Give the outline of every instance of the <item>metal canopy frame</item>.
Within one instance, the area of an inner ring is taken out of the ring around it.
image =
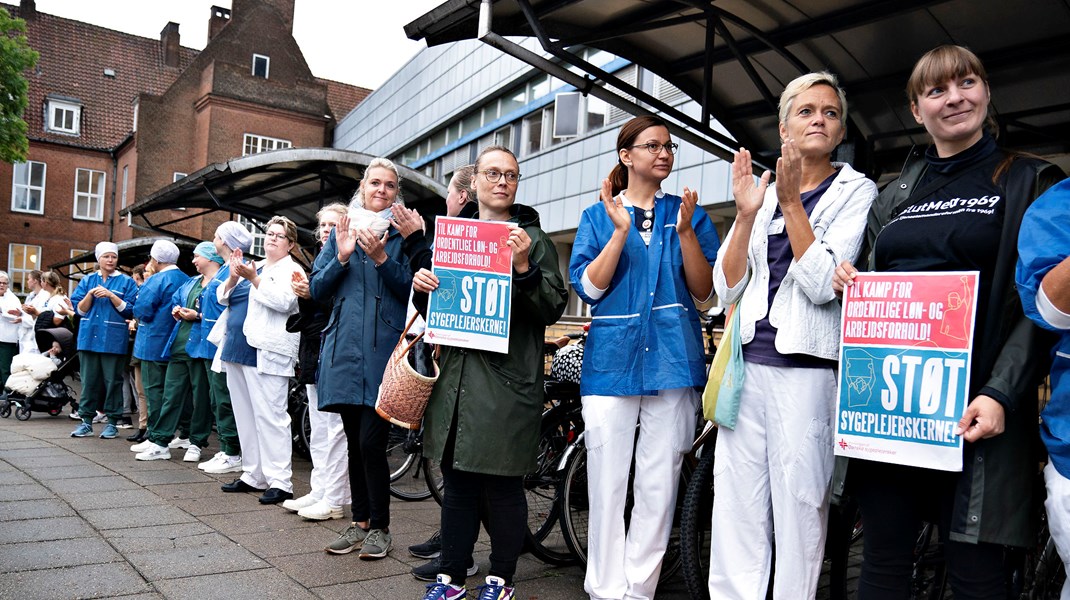
[[[210,165],[152,194],[120,212],[121,216],[129,215],[139,220],[131,225],[144,231],[161,232],[192,242],[200,241],[176,231],[176,225],[220,211],[242,216],[263,223],[276,215],[287,216],[298,226],[299,244],[305,252],[305,260],[311,260],[315,243],[316,214],[320,208],[333,202],[348,203],[373,156],[357,152],[327,148],[292,148],[246,156]],[[397,165],[401,176],[402,197],[406,205],[426,215],[444,213],[445,186],[408,167]]]
[[[777,95],[789,80],[807,71],[829,69],[838,75],[849,99],[848,137],[839,154],[873,176],[897,171],[908,147],[928,139],[913,119],[903,91],[913,63],[924,51],[941,44],[955,43],[971,47],[984,62],[992,85],[992,113],[1000,127],[1001,145],[1061,159],[1065,163],[1070,152],[1070,105],[1063,94],[1070,86],[1070,4],[1063,0],[1034,0],[1026,4],[997,0],[609,0],[450,0],[406,26],[406,35],[432,45],[475,38],[631,114],[658,110],[669,122],[674,134],[726,160],[740,144],[753,150],[758,166],[768,166],[779,152],[776,112]],[[701,106],[698,118],[663,103],[641,89],[599,69],[568,49],[580,46],[596,47],[636,63],[670,82]],[[533,53],[507,37],[535,37],[546,54]]]
[[[193,251],[197,242],[173,237],[158,236],[129,239],[117,242],[119,259],[118,265],[121,270],[129,272],[134,266],[146,263],[149,259],[152,245],[159,240],[169,240],[177,245],[180,252],[177,264],[182,271],[188,274],[195,273],[192,263]],[[86,263],[96,264],[95,251],[88,251],[81,254],[59,262],[49,265],[49,269],[60,273],[69,279],[73,279],[78,275],[87,275],[96,269],[83,269],[79,265]],[[69,274],[61,271],[66,267],[71,267]]]

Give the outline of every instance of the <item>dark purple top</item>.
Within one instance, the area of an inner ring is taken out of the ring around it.
[[[752,341],[743,345],[742,349],[744,361],[775,367],[818,368],[834,368],[837,362],[803,354],[781,354],[775,347],[776,328],[770,324],[768,315],[756,323],[754,336]],[[769,283],[768,304],[771,310],[774,298],[794,258],[783,215],[778,205],[769,226],[768,247]],[[839,173],[838,169],[814,189],[800,194],[801,201],[808,217],[820,199],[829,188]]]

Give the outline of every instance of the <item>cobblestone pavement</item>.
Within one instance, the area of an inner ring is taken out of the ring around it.
[[[436,529],[440,513],[433,500],[415,502],[391,501],[394,549],[387,558],[374,562],[360,561],[356,555],[332,556],[322,550],[349,521],[308,522],[276,506],[261,506],[254,494],[224,494],[218,487],[235,475],[208,475],[181,461],[182,451],[175,452],[169,461],[136,462],[123,435],[113,440],[68,437],[76,421],[35,412],[27,422],[0,418],[0,598],[28,599],[95,598],[228,598],[420,599],[425,586],[411,577],[408,570],[420,561],[407,555],[406,546],[426,540]],[[518,600],[583,599],[581,567],[552,568],[526,555],[521,558],[517,578]],[[682,578],[678,575],[659,588],[658,600],[682,600],[688,597]],[[297,496],[308,491],[310,462],[295,458],[293,480]],[[477,546],[476,562],[484,573],[489,563],[489,543],[484,533]],[[205,456],[215,453],[214,439]]]

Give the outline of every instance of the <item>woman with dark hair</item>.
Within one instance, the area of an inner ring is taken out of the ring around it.
[[[782,156],[777,160],[775,185],[770,187],[768,170],[756,184],[748,150],[740,149],[733,162],[733,189],[737,214],[714,271],[714,285],[723,303],[737,303],[745,375],[735,429],[719,428],[713,477],[718,490],[714,500],[710,550],[720,559],[711,564],[709,583],[710,598],[764,598],[769,582],[774,542],[776,550],[772,598],[814,598],[820,574],[829,508],[829,486],[834,462],[832,440],[841,308],[829,285],[838,262],[856,259],[862,242],[866,216],[876,194],[876,185],[848,164],[831,161],[832,153],[845,136],[847,105],[845,95],[832,73],[807,73],[788,83],[779,100],[779,127]]]
[[[401,251],[402,237],[390,224],[392,208],[400,195],[400,178],[394,162],[379,157],[370,162],[347,214],[341,216],[314,263],[309,288],[313,300],[332,306],[324,334],[317,379],[318,406],[323,411],[339,413],[347,442],[350,491],[352,499],[352,522],[324,551],[343,555],[359,549],[361,559],[382,559],[391,550],[389,476],[386,449],[390,424],[375,412],[375,402],[387,361],[403,329],[412,276]]]
[[[581,383],[590,502],[586,590],[592,599],[653,598],[670,532],[683,455],[693,439],[699,396],[695,388],[705,382],[704,347],[697,306],[707,306],[712,296],[712,265],[720,242],[711,220],[699,206],[697,193],[685,187],[681,197],[665,193],[660,186],[671,173],[677,148],[664,122],[655,116],[637,116],[623,125],[616,141],[617,164],[601,186],[601,202],[586,208],[580,220],[569,268],[573,288],[592,308],[592,321],[583,361]],[[634,464],[632,527],[626,531],[624,515],[633,456]]]
[[[926,149],[912,149],[898,179],[887,186],[871,209],[860,268],[881,271],[980,271],[967,406],[955,433],[964,437],[962,472],[951,472],[852,459],[848,470],[847,489],[859,501],[865,525],[862,569],[858,587],[861,600],[909,598],[914,543],[921,521],[937,522],[952,590],[956,599],[1006,599],[1005,546],[1025,547],[1035,543],[1035,478],[1040,457],[1037,453],[1037,384],[1047,372],[1051,341],[1025,317],[1014,281],[1020,223],[1027,208],[1042,191],[1063,177],[1059,169],[1043,161],[1000,150],[988,128],[990,93],[985,69],[975,54],[960,46],[941,46],[925,54],[915,65],[906,89],[914,119],[928,131],[933,143]],[[837,269],[833,285],[837,292],[850,285],[857,269],[846,261]],[[964,199],[986,199],[989,210],[960,210]]]

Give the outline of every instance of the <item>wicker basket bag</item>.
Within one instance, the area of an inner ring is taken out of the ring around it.
[[[433,387],[439,376],[439,367],[433,358],[430,362],[433,368],[433,376],[426,376],[416,371],[409,363],[408,355],[424,335],[421,333],[407,343],[406,336],[417,317],[414,313],[403,332],[388,361],[380,387],[375,407],[378,414],[385,419],[398,426],[418,430]]]

